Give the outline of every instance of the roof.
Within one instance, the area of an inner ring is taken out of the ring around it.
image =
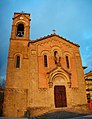
[[[92,69],[91,71],[85,74],[85,76],[92,76]]]
[[[47,36],[45,36],[35,40],[31,40],[28,44],[28,47],[30,43],[33,43],[38,42],[51,37],[56,36],[72,44],[78,47],[81,47],[79,45],[72,42],[68,40],[67,39],[60,36],[54,33],[55,34],[51,34]]]
[[[25,13],[22,11],[21,13],[15,12],[13,13],[15,14],[19,14],[19,15],[13,18],[13,20],[18,17],[22,15],[22,13],[28,20],[32,20],[30,19],[26,16],[25,16],[26,14],[30,16],[30,14],[29,13]]]
[[[30,17],[30,13],[24,13],[23,11],[21,12],[14,12],[14,14],[28,14]]]

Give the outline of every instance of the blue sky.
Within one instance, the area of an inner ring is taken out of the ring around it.
[[[0,16],[1,14],[0,21],[0,76],[1,76],[5,77],[6,73],[7,61],[9,45],[9,41],[11,32],[12,20],[14,13],[15,12],[19,12],[23,11],[31,14],[31,18],[30,39],[34,40],[41,37],[46,36],[54,32],[51,31],[54,29],[55,29],[57,34],[71,41],[80,45],[80,49],[82,61],[83,66],[88,66],[88,68],[84,71],[87,72],[91,70],[92,70],[92,0],[0,0]]]

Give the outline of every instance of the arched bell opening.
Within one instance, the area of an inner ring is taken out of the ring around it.
[[[24,24],[20,23],[21,24],[18,24],[17,28],[17,32],[16,36],[20,37],[24,37]]]

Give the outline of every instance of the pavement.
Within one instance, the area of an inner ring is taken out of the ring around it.
[[[87,116],[83,116],[71,118],[68,119],[92,119],[92,115],[88,115]]]
[[[24,118],[14,118],[4,117],[0,117],[0,119],[92,119],[92,115],[88,115],[84,116],[80,116],[71,118],[67,117],[68,118],[58,117],[54,116],[56,117],[50,117],[42,118],[36,117]]]
[[[68,118],[58,117],[50,117],[42,118],[36,117],[24,118],[12,118],[4,117],[0,117],[0,119],[92,119],[92,115],[88,115],[84,116],[80,116],[71,118],[67,117]]]
[[[86,119],[86,118],[88,119],[89,118],[92,119],[92,115],[89,115],[89,116],[87,114],[80,114],[75,112],[68,112],[68,111],[57,111],[57,112],[48,113],[41,116],[40,117],[37,117],[37,119]],[[86,117],[85,117],[86,116]],[[88,117],[87,116],[88,116]]]
[[[62,111],[56,111],[58,112],[47,113],[43,115],[37,117],[23,118],[12,118],[4,117],[0,117],[0,119],[92,119],[92,114],[89,115],[85,114],[81,114],[72,112]]]
[[[7,117],[0,117],[0,119],[29,119],[27,118],[19,118]]]

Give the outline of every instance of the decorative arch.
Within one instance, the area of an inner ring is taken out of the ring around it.
[[[50,52],[47,50],[43,50],[40,54],[40,56],[45,55],[46,55],[50,56]]]
[[[54,81],[56,77],[61,77],[67,82],[69,82],[70,81],[68,76],[64,74],[64,73],[60,71],[60,72],[57,71],[52,77],[52,81]]]
[[[62,77],[68,85],[70,88],[71,86],[71,73],[68,72],[64,69],[60,67],[57,67],[57,68],[50,72],[48,72],[48,76],[49,80],[48,82],[50,89],[53,85],[53,83],[56,77]]]
[[[23,58],[22,52],[17,52],[13,54],[14,59],[16,56],[16,55],[20,55],[21,58]]]
[[[16,22],[15,25],[17,26],[19,24],[24,24],[24,26],[27,26],[28,25],[26,21],[22,20],[20,20]]]
[[[54,52],[57,51],[60,57],[61,56],[62,56],[61,48],[56,46],[52,47],[51,51],[51,55],[54,56]]]
[[[72,57],[73,55],[73,53],[68,51],[64,51],[63,54],[64,56],[67,55]]]

